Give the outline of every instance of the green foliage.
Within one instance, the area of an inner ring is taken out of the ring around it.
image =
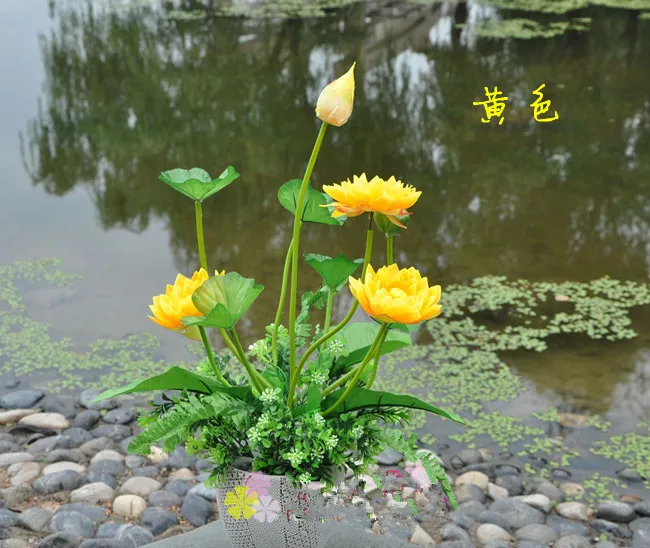
[[[640,424],[638,428],[644,432],[628,432],[621,435],[613,436],[608,440],[598,441],[591,450],[593,454],[616,460],[637,471],[645,480],[646,486],[650,488],[650,429],[647,424]]]
[[[314,189],[308,183],[308,186],[301,220],[304,222],[312,222],[335,226],[341,226],[344,222],[346,218],[340,218],[336,219],[332,217],[330,208],[326,207],[322,207],[332,202],[331,198],[325,194]],[[296,210],[302,181],[299,179],[293,179],[283,184],[278,191],[278,198],[282,206],[294,215]]]
[[[314,254],[306,254],[304,257],[306,262],[321,276],[327,287],[336,292],[363,263],[363,258],[351,261],[341,254],[334,258],[322,255]]]
[[[213,180],[205,170],[198,168],[193,168],[189,170],[181,169],[175,169],[163,172],[158,178],[182,194],[196,201],[201,202],[232,183],[239,176],[234,167],[230,166],[222,172],[220,176]]]

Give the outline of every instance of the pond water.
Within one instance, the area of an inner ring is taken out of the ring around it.
[[[650,266],[650,21],[637,10],[590,6],[560,16],[525,12],[526,17],[555,29],[548,38],[519,38],[523,31],[496,24],[498,39],[479,29],[516,15],[489,4],[350,4],[312,19],[224,19],[205,14],[205,3],[93,2],[6,0],[0,4],[0,113],[0,161],[3,167],[0,204],[0,264],[42,256],[62,258],[64,270],[85,276],[66,291],[27,287],[25,297],[31,318],[52,324],[52,338],[70,337],[79,350],[97,339],[151,331],[163,342],[157,355],[172,360],[188,358],[184,339],[155,327],[147,318],[149,300],[180,272],[191,273],[197,266],[193,205],[156,180],[160,171],[177,167],[202,167],[214,175],[234,164],[242,178],[204,205],[209,264],[256,278],[267,287],[239,332],[250,344],[271,321],[292,219],[275,200],[278,186],[301,176],[318,128],[313,109],[321,88],[355,61],[357,89],[354,114],[346,126],[329,132],[312,180],[317,187],[363,173],[397,177],[423,190],[407,234],[396,242],[396,259],[404,265],[415,265],[442,287],[488,274],[547,281],[586,281],[604,276],[645,282]],[[623,431],[650,417],[650,314],[640,309],[632,315],[639,338],[621,343],[583,342],[555,345],[543,354],[521,352],[505,358],[533,392],[515,403],[520,414],[549,405],[613,417]],[[357,257],[363,255],[363,221],[340,228],[308,226],[302,241],[304,251]],[[496,86],[509,98],[502,121],[483,124],[485,91]],[[544,98],[560,118],[547,124],[534,121],[533,91],[543,84]],[[348,310],[351,298],[345,291],[334,310],[339,318]],[[305,268],[300,282],[314,288],[317,279]],[[562,27],[557,21],[582,21],[583,31]]]

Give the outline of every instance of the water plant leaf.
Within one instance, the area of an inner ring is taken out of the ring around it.
[[[222,172],[220,176],[214,179],[204,170],[200,168],[194,168],[187,170],[178,168],[161,173],[159,179],[186,196],[196,201],[201,202],[212,195],[229,185],[240,176],[233,166],[229,166]]]
[[[141,392],[164,390],[184,390],[206,394],[211,394],[217,392],[222,392],[244,400],[250,393],[250,388],[242,387],[227,387],[215,380],[201,376],[194,372],[175,366],[161,374],[145,379],[140,378],[124,386],[107,390],[92,400],[96,402],[115,397],[120,395]]]
[[[339,254],[335,259],[324,255],[314,254],[305,254],[304,257],[306,262],[315,269],[328,287],[335,291],[343,284],[347,281],[348,277],[354,273],[363,262],[363,258],[352,260],[347,259],[343,254]]]
[[[217,328],[232,329],[236,323],[250,307],[255,300],[264,289],[262,285],[256,284],[254,278],[246,278],[235,272],[230,272],[222,276],[216,275],[205,281],[193,294],[192,300],[196,307],[204,316],[188,316],[182,319],[183,325],[198,325]]]
[[[416,409],[421,410],[447,418],[462,425],[466,424],[464,420],[453,412],[444,410],[427,403],[412,395],[402,395],[385,392],[369,390],[362,388],[354,387],[341,405],[336,410],[336,414],[339,414],[360,409],[374,407],[396,407]],[[342,388],[332,393],[325,398],[324,405],[326,408],[334,404],[342,394],[345,389]]]
[[[331,208],[320,207],[332,202],[331,198],[325,194],[314,189],[308,184],[307,193],[301,219],[304,222],[311,222],[337,226],[341,226],[344,222],[346,218],[340,218],[336,219],[331,216]],[[278,198],[282,206],[290,212],[295,214],[302,182],[300,179],[292,179],[281,186],[278,191]]]

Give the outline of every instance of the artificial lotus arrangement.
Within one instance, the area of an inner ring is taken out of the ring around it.
[[[410,219],[410,209],[422,193],[394,178],[357,176],[337,184],[323,186],[323,193],[311,187],[310,178],[328,127],[346,124],[353,110],[354,64],[346,74],[325,87],[319,98],[315,113],[322,122],[303,178],[291,180],[278,189],[279,202],[294,216],[292,238],[288,247],[275,321],[268,326],[264,337],[245,348],[237,334],[237,324],[263,290],[263,286],[235,272],[213,270],[208,266],[203,238],[202,202],[240,177],[231,166],[214,180],[202,169],[164,171],[159,179],[194,201],[200,268],[189,278],[180,274],[164,294],[154,297],[150,318],[161,326],[202,342],[207,356],[194,372],[174,366],[165,373],[102,393],[100,400],[127,393],[180,390],[178,396],[166,397],[138,420],[145,429],[130,443],[129,452],[148,454],[152,445],[161,445],[167,452],[184,443],[189,452],[207,456],[214,466],[211,477],[217,484],[223,484],[229,472],[242,458],[250,461],[252,474],[288,477],[294,486],[314,483],[331,486],[337,473],[347,466],[357,474],[366,473],[377,454],[389,446],[403,453],[408,460],[421,462],[432,482],[440,480],[449,500],[455,505],[452,490],[437,460],[415,446],[416,436],[404,439],[402,428],[409,423],[411,409],[423,410],[463,424],[459,417],[412,396],[373,390],[381,355],[411,344],[410,332],[419,324],[441,314],[441,290],[413,267],[401,268],[393,261],[394,238],[405,231]],[[320,223],[337,227],[365,215],[365,250],[362,260],[301,253],[300,239],[303,223]],[[224,497],[232,520],[249,519],[259,509],[261,489],[251,487],[258,478],[250,476]],[[303,259],[323,278],[321,288],[299,295],[298,266]],[[332,324],[333,303],[338,293],[348,287],[356,300],[340,323]],[[385,235],[387,265],[373,265],[373,236],[377,230]],[[224,352],[213,352],[206,331],[217,330],[224,343]],[[310,317],[315,308],[325,308],[325,323],[313,326]],[[350,322],[359,304],[371,321]]]

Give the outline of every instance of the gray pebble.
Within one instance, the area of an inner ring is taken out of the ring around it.
[[[0,397],[0,407],[7,409],[28,409],[33,407],[37,402],[43,398],[44,394],[41,390],[20,390],[12,392]]]
[[[19,514],[8,509],[0,508],[0,526],[5,527],[10,527],[18,524]]]
[[[455,456],[462,462],[463,466],[478,464],[484,462],[481,454],[478,450],[472,449],[464,449]]]
[[[156,466],[144,466],[146,467],[134,468],[132,471],[133,476],[141,476],[145,477],[156,478],[160,471]]]
[[[102,437],[106,437],[116,442],[118,442],[123,439],[131,435],[131,431],[129,427],[124,425],[116,424],[105,424],[95,428],[91,433],[97,438]]]
[[[77,449],[55,449],[50,452],[45,454],[44,458],[44,462],[47,464],[63,461],[70,462],[81,463],[85,460],[83,454]]]
[[[480,523],[490,523],[498,526],[506,530],[510,527],[510,523],[508,519],[504,516],[497,512],[487,510],[478,515],[477,520]]]
[[[467,515],[460,512],[455,512],[450,516],[453,522],[461,527],[466,530],[471,530],[476,521]]]
[[[48,436],[37,440],[27,446],[27,450],[31,453],[36,456],[41,456],[54,450],[58,440],[58,436]]]
[[[572,476],[571,472],[567,470],[560,468],[556,468],[551,471],[551,478],[557,481],[564,481],[570,479]]]
[[[535,541],[525,540],[521,540],[517,542],[517,548],[548,548],[548,545]]]
[[[469,541],[461,540],[453,540],[449,541],[444,541],[436,545],[436,548],[475,548],[474,544]]]
[[[639,472],[634,469],[630,468],[626,468],[616,472],[619,477],[626,481],[631,482],[639,482],[643,481],[643,478]]]
[[[516,538],[520,540],[530,541],[539,543],[543,545],[547,545],[557,541],[558,535],[553,529],[546,525],[534,523],[534,524],[527,525],[517,530],[515,534]]]
[[[496,539],[490,541],[486,544],[485,544],[484,548],[509,548],[509,546],[506,542],[501,540]]]
[[[42,409],[42,411],[52,413],[60,413],[68,419],[71,419],[75,416],[76,410],[73,403],[68,401],[64,401],[54,397],[55,396],[48,395],[38,403],[38,407]]]
[[[110,439],[106,437],[99,437],[99,438],[91,440],[84,444],[79,448],[82,453],[90,457],[103,450],[108,449],[116,449],[115,443]]]
[[[83,541],[83,538],[71,533],[64,532],[52,535],[45,538],[38,544],[38,548],[78,548]]]
[[[468,483],[466,483],[457,488],[455,492],[458,504],[462,504],[471,500],[477,501],[482,504],[486,501],[486,493],[476,485]]]
[[[31,531],[38,532],[42,532],[47,530],[52,517],[52,512],[38,507],[31,507],[22,512],[19,517],[19,524],[23,527]]]
[[[211,471],[214,466],[208,459],[197,459],[197,460],[194,466],[197,472],[207,471]]]
[[[571,520],[560,516],[552,515],[547,518],[546,525],[550,527],[561,537],[566,535],[587,537],[590,535],[590,531],[588,527],[577,521]]]
[[[165,489],[182,497],[186,495],[190,490],[193,486],[188,482],[180,479],[176,479],[171,481],[166,485]]]
[[[205,499],[213,502],[217,500],[218,493],[216,489],[209,488],[202,483],[194,486],[187,494],[194,494],[199,496]]]
[[[599,541],[595,546],[595,548],[618,548],[618,546],[614,543],[610,541]]]
[[[515,531],[527,525],[536,523],[542,525],[545,521],[545,515],[540,511],[520,501],[509,499],[498,500],[492,503],[489,508],[491,511],[499,513],[507,520],[508,527],[506,529],[511,531]]]
[[[517,467],[512,465],[506,464],[497,464],[493,466],[496,477],[515,475],[513,476],[518,476],[521,474],[521,470]]]
[[[563,491],[549,482],[545,481],[538,484],[535,488],[534,492],[547,496],[551,501],[562,502],[565,500],[565,495]]]
[[[14,442],[5,440],[0,440],[0,454],[9,453],[20,452],[20,446]]]
[[[99,482],[104,483],[113,489],[116,489],[118,484],[116,477],[110,474],[106,473],[100,473],[93,471],[87,473],[87,479],[88,483],[97,483]]]
[[[487,509],[483,504],[472,500],[459,505],[459,512],[466,515],[475,520],[476,520],[481,513]]]
[[[599,533],[604,533],[615,536],[621,538],[629,538],[632,536],[630,532],[626,527],[610,521],[602,519],[595,519],[590,522],[590,526]]]
[[[145,463],[145,458],[139,455],[127,455],[125,459],[125,463],[128,468],[135,468],[142,467]]]
[[[123,542],[115,539],[88,539],[78,546],[81,548],[123,548]]]
[[[93,463],[88,467],[88,471],[90,472],[110,474],[116,476],[122,475],[126,470],[124,466],[120,461],[109,459],[103,459]]]
[[[181,508],[181,514],[191,525],[200,526],[205,525],[214,514],[214,509],[212,504],[205,499],[195,494],[188,494],[185,499]]]
[[[470,540],[469,534],[461,527],[453,523],[448,523],[442,528],[441,535],[444,540]]]
[[[62,491],[70,491],[79,487],[85,483],[85,479],[83,475],[71,470],[62,470],[64,471],[57,472],[40,477],[32,483],[34,490],[40,493],[50,494]]]
[[[163,490],[153,491],[148,497],[149,505],[156,507],[168,508],[181,505],[183,501],[183,498],[175,493],[169,491]]]
[[[101,416],[98,410],[86,409],[78,414],[73,421],[73,425],[84,429],[89,430],[96,425],[99,420]]]
[[[169,458],[161,463],[161,467],[171,469],[192,468],[197,459],[193,455],[189,455],[184,447],[178,445],[169,456]]]
[[[120,407],[107,412],[104,416],[102,420],[107,423],[114,424],[120,424],[124,425],[134,421],[137,417],[137,413],[131,409],[122,407]]]
[[[154,541],[153,535],[145,528],[126,523],[118,528],[115,539],[123,543],[122,546],[125,548],[134,548],[148,544]]]
[[[398,464],[402,461],[404,455],[390,448],[388,448],[380,453],[376,456],[376,460],[378,464],[386,466],[390,466]]]
[[[111,399],[103,400],[99,402],[93,403],[93,400],[102,392],[95,389],[89,389],[82,392],[79,397],[79,401],[83,407],[88,409],[101,410],[105,409],[109,410],[114,408],[118,405],[115,399]]]
[[[504,475],[502,476],[498,476],[495,481],[495,484],[501,487],[505,488],[510,496],[515,496],[523,494],[523,482],[521,477],[513,475]]]
[[[120,441],[119,446],[121,450],[124,454],[128,454],[128,448],[131,442],[135,437],[136,436],[130,435],[129,436]]]
[[[635,502],[634,508],[637,514],[644,517],[650,517],[650,501],[641,501],[636,503]]]
[[[572,535],[568,535],[562,537],[555,542],[554,548],[590,548],[591,544],[589,540],[583,536]]]
[[[58,438],[55,448],[60,449],[71,449],[79,447],[90,440],[94,439],[92,435],[82,428],[77,427],[73,427],[63,431]]]
[[[107,523],[103,524],[98,528],[96,536],[99,539],[114,539],[116,535],[118,530],[123,524],[119,523],[115,523],[111,522],[112,523]]]
[[[634,508],[626,503],[617,501],[606,501],[598,504],[596,511],[596,517],[606,520],[618,523],[628,523],[636,518],[636,514]]]
[[[54,516],[51,521],[50,528],[53,533],[69,533],[86,538],[93,538],[95,534],[95,525],[92,520],[82,513],[74,511],[67,511],[63,512],[59,511]]]
[[[84,503],[72,503],[62,506],[57,513],[60,512],[72,511],[81,513],[90,519],[94,523],[98,523],[104,521],[107,516],[107,511],[102,507]]]
[[[159,507],[151,507],[153,508],[148,508],[141,514],[140,521],[141,525],[146,528],[155,536],[162,534],[171,527],[179,523],[176,513]]]

